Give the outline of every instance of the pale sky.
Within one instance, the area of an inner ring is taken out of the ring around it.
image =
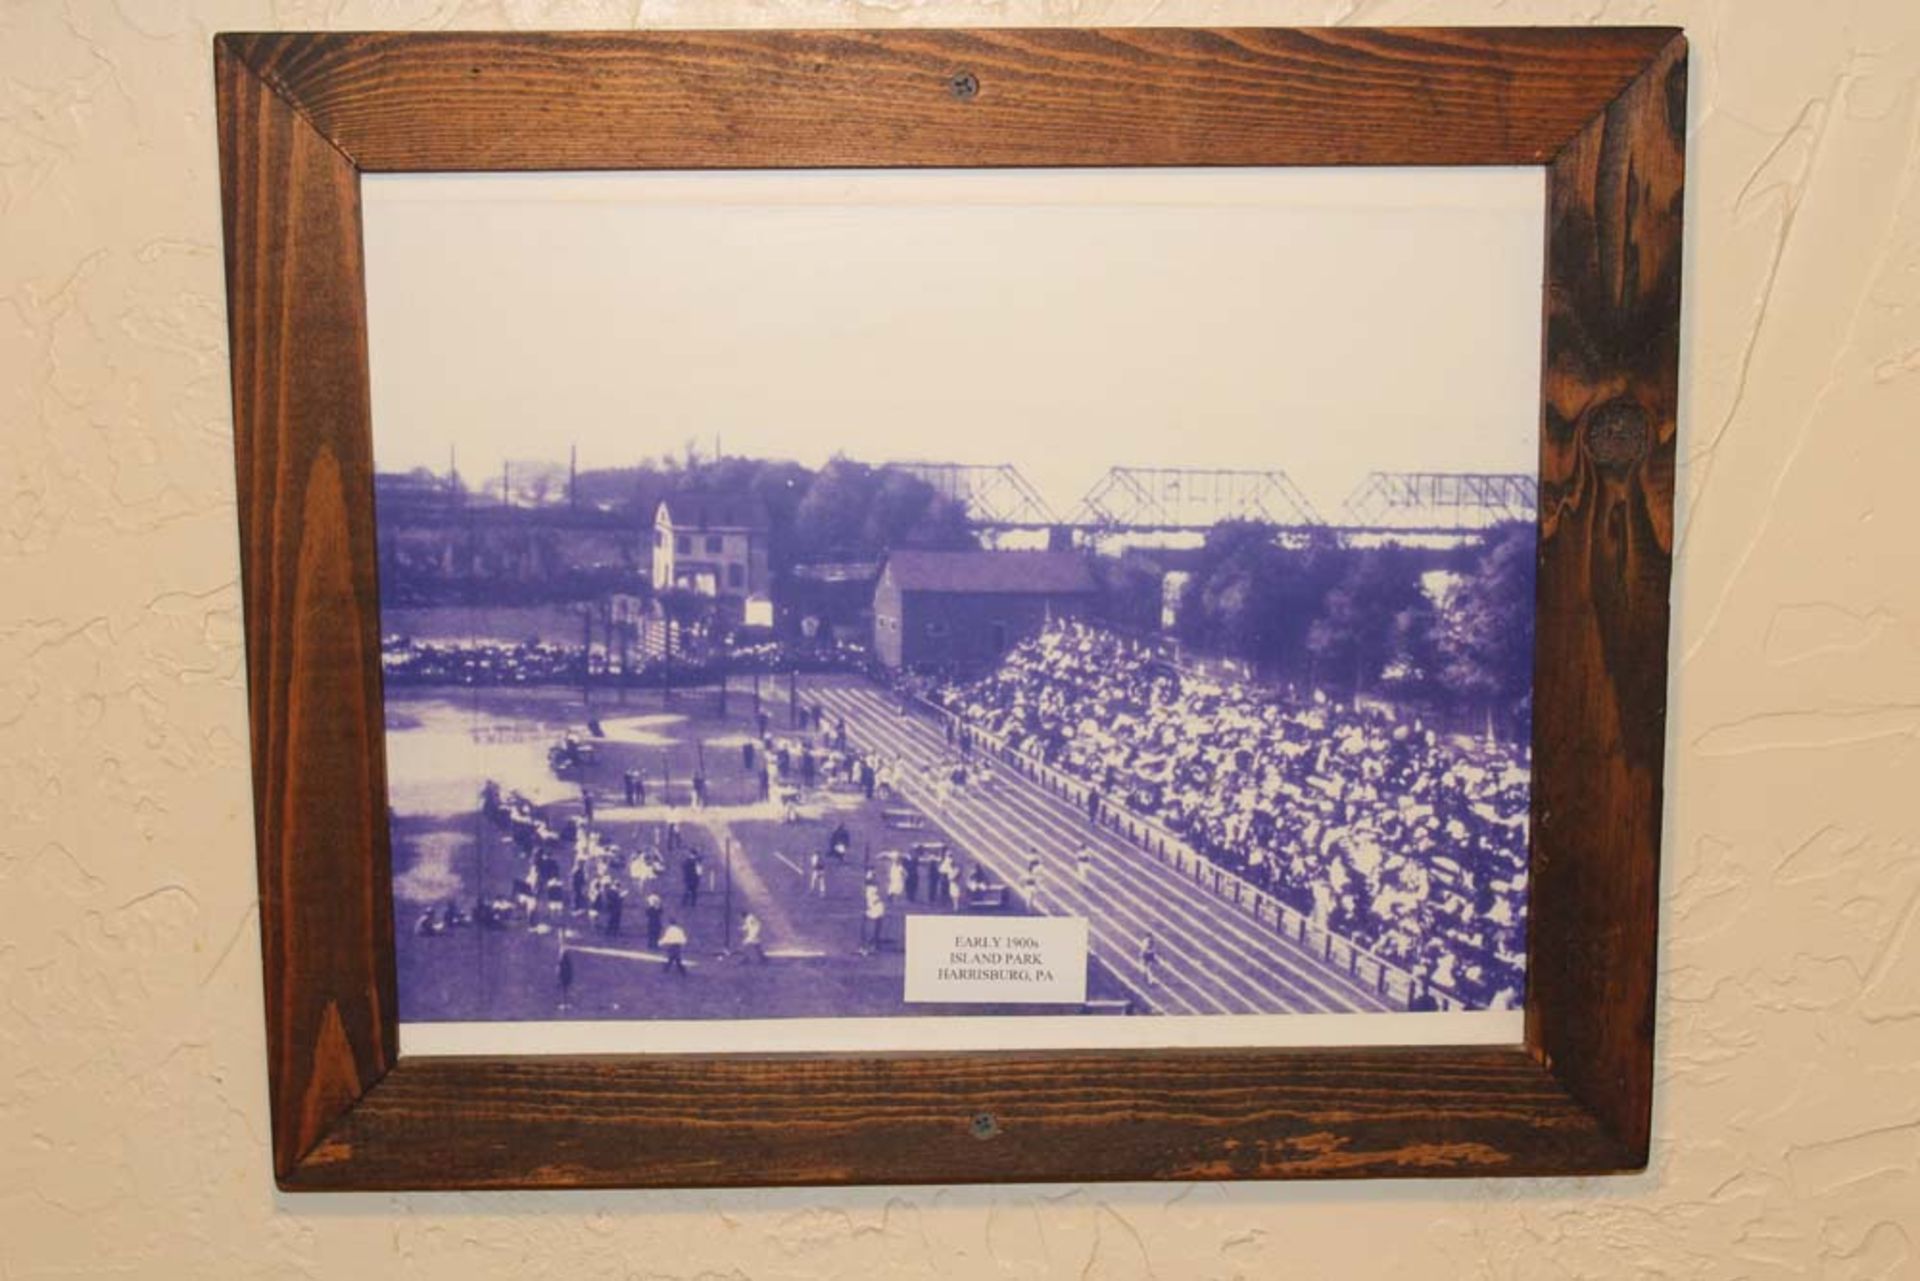
[[[381,469],[444,468],[452,444],[468,478],[497,474],[502,458],[563,460],[576,444],[583,468],[626,464],[721,436],[726,452],[821,462],[838,450],[868,461],[917,459],[1017,464],[1064,517],[1109,465],[1283,468],[1329,513],[1369,469],[1535,471],[1544,187],[1539,169],[826,172],[368,176],[363,179],[376,462]]]

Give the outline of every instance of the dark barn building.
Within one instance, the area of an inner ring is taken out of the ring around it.
[[[875,657],[887,668],[977,667],[991,664],[1012,645],[1037,633],[1049,617],[1086,615],[1093,604],[1097,585],[1080,553],[1036,551],[961,552],[896,551],[885,561],[873,597]]]

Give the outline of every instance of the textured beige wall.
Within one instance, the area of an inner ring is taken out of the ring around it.
[[[1920,5],[1911,0],[1461,3],[835,2],[367,4],[0,1],[0,899],[0,1277],[316,1275],[656,1277],[1885,1276],[1920,1276],[1920,510],[1911,500],[1920,460]],[[1694,37],[1683,511],[1677,598],[1660,1073],[1653,1168],[1642,1177],[1588,1182],[798,1191],[748,1194],[276,1197],[269,1181],[208,37],[217,29],[332,26],[1465,22],[1682,22]]]

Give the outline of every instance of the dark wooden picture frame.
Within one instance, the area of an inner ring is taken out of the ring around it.
[[[1063,30],[220,35],[215,45],[275,1176],[284,1189],[638,1186],[1599,1173],[1645,1166],[1651,1114],[1655,957],[1676,417],[1686,45],[1674,29]],[[384,754],[360,180],[362,172],[565,169],[1233,165],[1538,165],[1547,173],[1529,969],[1524,1046],[1502,1047],[888,1054],[437,1058],[399,1057]]]

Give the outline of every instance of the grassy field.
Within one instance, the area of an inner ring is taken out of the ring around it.
[[[861,947],[865,870],[884,875],[885,853],[917,841],[948,839],[933,823],[910,834],[887,827],[883,811],[902,802],[866,799],[856,787],[809,790],[792,817],[776,800],[764,801],[741,748],[757,742],[762,723],[795,756],[821,739],[790,728],[784,689],[767,680],[758,713],[750,680],[736,677],[723,713],[715,691],[597,696],[590,709],[575,690],[393,690],[387,708],[401,1017],[408,1021],[580,1018],[672,1019],[1080,1012],[1080,1006],[907,1006],[902,1000],[902,916],[952,909],[922,901],[901,901],[889,910],[885,947],[869,955]],[[690,936],[685,977],[670,973],[647,945],[642,892],[629,893],[617,935],[597,928],[589,913],[567,910],[497,927],[462,926],[429,935],[414,928],[422,913],[510,895],[529,862],[505,832],[482,817],[478,796],[487,779],[527,795],[553,827],[584,814],[586,794],[593,796],[595,831],[622,851],[665,848],[673,824],[678,844],[654,890]],[[806,867],[840,824],[852,837],[846,861],[829,865],[826,895],[807,894]],[[761,917],[769,960],[764,966],[726,955],[747,909]],[[592,764],[562,774],[548,764],[547,749],[569,731],[594,745]],[[1095,962],[1088,978],[1091,997],[1124,998],[1125,989]],[[689,850],[700,860],[697,901],[683,902],[682,863]],[[645,779],[645,803],[625,804],[623,774],[632,769]],[[563,1006],[558,963],[563,947],[572,954],[572,984]],[[691,780],[698,770],[708,779],[708,806],[693,809]],[[964,872],[971,852],[953,845]]]

